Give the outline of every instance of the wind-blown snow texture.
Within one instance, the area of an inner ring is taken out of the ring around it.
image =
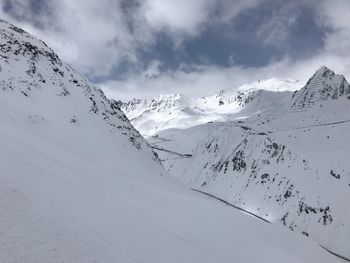
[[[350,140],[349,136],[350,120],[350,88],[345,78],[322,66],[303,88],[292,93],[293,87],[286,85],[284,89],[257,90],[255,85],[247,85],[232,96],[221,96],[231,92],[221,92],[215,96],[200,99],[201,103],[212,101],[210,110],[203,110],[205,114],[226,116],[215,121],[199,125],[198,116],[193,118],[192,125],[176,127],[176,119],[170,121],[174,124],[172,129],[167,129],[168,125],[161,124],[164,129],[153,136],[149,137],[149,141],[158,153],[168,171],[173,175],[192,187],[217,196],[235,205],[264,218],[310,237],[326,248],[350,258],[350,212],[348,202],[350,198]],[[140,133],[149,134],[150,130],[146,127]],[[275,80],[270,80],[271,86],[276,87]],[[133,120],[138,127],[144,128],[137,121]],[[124,105],[125,113],[129,115],[128,108]],[[158,112],[156,107],[151,111]]]
[[[115,102],[108,100],[101,91],[90,84],[57,57],[55,53],[42,42],[8,23],[1,21],[0,26],[0,236],[0,261],[5,263],[70,262],[78,263],[145,262],[273,262],[340,262],[309,240],[272,225],[257,221],[220,203],[190,192],[164,176],[165,172],[147,143],[130,124]]]

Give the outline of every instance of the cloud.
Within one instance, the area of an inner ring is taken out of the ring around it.
[[[40,16],[35,17],[29,10],[28,1],[10,0],[12,6],[10,14],[2,13],[13,22],[15,22],[31,33],[46,41],[59,54],[61,58],[87,74],[96,75],[108,75],[115,64],[119,64],[124,60],[131,60],[135,59],[134,49],[138,43],[147,44],[149,39],[147,30],[142,30],[142,23],[137,19],[136,12],[132,21],[135,31],[131,32],[121,5],[121,1],[115,0],[101,0],[97,1],[93,0],[59,0],[61,1],[48,0],[43,2],[46,6]]]
[[[125,80],[104,82],[100,85],[110,97],[117,98],[128,99],[136,95],[140,96],[149,97],[161,93],[182,93],[191,96],[199,96],[212,94],[222,89],[234,89],[243,84],[254,81],[258,79],[265,79],[274,77],[285,78],[292,78],[305,82],[320,66],[324,65],[329,67],[338,73],[350,78],[350,24],[348,21],[348,15],[350,12],[350,1],[346,0],[325,1],[311,1],[301,1],[295,6],[289,6],[279,11],[262,25],[260,31],[265,42],[269,44],[280,43],[288,40],[289,32],[290,29],[296,21],[299,8],[307,6],[312,8],[319,25],[327,30],[323,40],[323,45],[321,49],[315,51],[312,56],[295,59],[291,57],[285,56],[277,60],[272,61],[266,65],[261,67],[245,67],[235,64],[234,59],[229,67],[222,67],[208,64],[204,65],[184,65],[175,70],[158,74],[153,78],[145,78],[143,74],[133,75],[129,75]],[[287,14],[291,14],[290,18]]]
[[[335,0],[333,1],[322,1],[317,7],[317,9],[319,16],[318,22],[323,26],[327,27],[331,30],[326,34],[325,43],[325,51],[349,57],[350,43],[350,25],[349,21],[350,5],[350,1],[344,0]]]
[[[214,23],[222,24],[223,23],[229,24],[232,20],[238,16],[243,12],[250,9],[256,8],[266,3],[269,0],[218,0],[220,1],[215,1],[217,4],[213,13],[214,14],[211,18]]]
[[[145,0],[143,6],[144,12],[146,20],[152,28],[160,30],[164,28],[173,32],[183,33],[191,35],[195,35],[199,33],[199,28],[203,23],[207,22],[210,13],[215,4],[213,0],[179,0],[175,1],[163,0]]]
[[[204,95],[213,93],[221,89],[231,89],[245,83],[259,79],[273,77],[299,79],[304,82],[319,66],[324,65],[350,77],[350,25],[347,18],[350,11],[350,0],[299,0],[281,4],[279,0],[117,0],[59,0],[0,0],[0,16],[16,24],[47,42],[59,54],[61,58],[90,77],[103,76],[108,79],[113,79],[112,70],[126,63],[137,65],[123,80],[111,80],[100,83],[109,96],[123,98],[138,96],[149,96],[159,93],[184,93],[190,95]],[[213,25],[218,26],[223,24],[233,26],[236,18],[246,10],[262,7],[268,5],[275,11],[261,24],[257,24],[258,34],[263,43],[274,46],[288,43],[290,32],[297,21],[300,8],[311,8],[316,16],[318,25],[327,31],[323,40],[323,47],[311,56],[299,59],[286,56],[272,61],[261,67],[244,67],[236,64],[235,56],[231,56],[229,67],[216,66],[207,61],[201,65],[180,65],[177,69],[163,71],[162,62],[153,57],[147,61],[143,61],[139,54],[140,50],[153,49],[157,39],[157,34],[163,33],[169,36],[175,47],[179,47],[187,38],[195,38],[204,32],[207,27]],[[139,63],[149,65],[144,71]],[[33,2],[36,6],[33,11]]]
[[[144,0],[142,6],[143,12],[148,23],[152,28],[160,30],[166,29],[174,33],[185,34],[188,36],[195,36],[199,34],[205,25],[215,23],[228,23],[246,9],[256,7],[264,1],[254,0],[190,0],[192,1],[184,0]]]
[[[287,44],[287,41],[290,34],[290,29],[297,21],[301,6],[300,2],[288,2],[283,4],[277,8],[273,9],[272,13],[258,29],[258,35],[263,41],[266,44],[275,46],[280,47]]]
[[[205,65],[191,66],[191,71],[187,70],[188,67],[184,66],[184,69],[180,69],[164,73],[152,78],[148,78],[143,75],[130,75],[125,80],[113,81],[107,81],[98,85],[103,89],[107,96],[116,99],[128,100],[136,96],[143,97],[151,97],[163,93],[179,93],[195,97],[207,95],[211,95],[223,89],[232,90],[244,84],[260,79],[272,78],[278,75],[285,78],[290,78],[290,75],[298,76],[304,80],[307,74],[301,69],[294,68],[292,73],[290,69],[293,63],[287,58],[263,68],[233,66],[228,68],[211,65]]]
[[[135,97],[152,97],[158,94],[180,93],[192,97],[196,97],[215,94],[220,90],[233,90],[244,84],[252,82],[261,79],[267,79],[277,77],[281,79],[294,79],[305,83],[321,65],[326,65],[338,73],[350,77],[350,61],[342,61],[342,57],[322,52],[312,57],[297,60],[287,57],[274,61],[263,67],[243,67],[239,66],[223,67],[212,65],[183,66],[183,68],[159,74],[151,78],[147,77],[143,74],[133,74],[122,80],[117,80],[107,81],[99,84],[108,97],[126,101]]]
[[[213,12],[219,8],[218,1],[212,0],[101,0],[59,0],[0,0],[1,9],[0,16],[22,27],[26,30],[47,42],[60,56],[64,60],[79,70],[91,77],[98,76],[109,76],[114,68],[119,66],[126,62],[137,65],[139,61],[139,50],[149,48],[155,43],[157,33],[164,32],[170,36],[173,41],[174,46],[178,46],[184,38],[198,36],[204,26],[212,21]],[[243,0],[229,1],[238,5],[231,9],[236,11],[225,15],[231,18],[250,5],[242,4]],[[32,9],[41,10],[39,12]]]

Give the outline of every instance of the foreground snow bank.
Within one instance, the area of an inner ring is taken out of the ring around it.
[[[278,227],[262,222],[201,196],[183,189],[161,176],[157,181],[151,179],[158,172],[150,167],[132,165],[131,159],[121,156],[108,165],[101,165],[63,151],[58,147],[50,146],[34,137],[30,141],[27,136],[19,137],[15,134],[10,135],[1,128],[0,145],[0,157],[2,170],[0,178],[0,257],[4,263],[25,262],[73,262],[77,263],[98,262],[274,262],[338,262],[337,259],[306,238]]]

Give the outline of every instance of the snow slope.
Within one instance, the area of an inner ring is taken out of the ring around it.
[[[78,263],[145,262],[283,262],[341,262],[309,240],[272,225],[261,222],[214,200],[210,200],[196,193],[184,189],[166,176],[163,168],[147,143],[131,125],[114,101],[109,101],[101,92],[59,59],[54,52],[42,42],[18,28],[1,20],[0,25],[0,241],[0,261],[5,263],[70,262]]]
[[[229,91],[222,90],[213,96],[194,98],[189,98],[180,94],[160,95],[150,99],[134,99],[128,102],[119,102],[121,108],[131,121],[134,126],[145,136],[150,136],[160,131],[172,128],[180,128],[182,129],[192,127],[201,124],[214,121],[225,121],[229,120],[242,109],[252,93],[259,90],[282,91],[294,91],[301,88],[301,84],[297,81],[291,80],[267,79],[244,85],[235,90]]]
[[[148,140],[157,151],[164,165],[171,175],[181,180],[193,188],[212,194],[267,220],[281,225],[310,237],[323,246],[350,259],[350,212],[348,202],[350,198],[350,166],[349,159],[350,139],[349,135],[350,123],[350,87],[343,76],[337,75],[326,67],[321,67],[302,89],[294,92],[252,91],[245,97],[243,107],[236,113],[230,116],[230,121],[209,123],[186,129],[172,129],[161,131]]]

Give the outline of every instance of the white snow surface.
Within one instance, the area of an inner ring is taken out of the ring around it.
[[[281,225],[309,237],[328,249],[350,259],[350,213],[348,201],[350,200],[350,139],[349,135],[350,123],[350,87],[345,78],[337,74],[325,67],[321,67],[310,79],[303,88],[294,92],[286,91],[281,92],[261,90],[241,95],[245,97],[243,106],[226,121],[202,124],[185,129],[179,128],[164,130],[148,138],[151,144],[158,153],[163,164],[170,174],[191,187],[212,194],[271,222]]]
[[[309,239],[286,230],[278,226],[259,221],[217,201],[187,190],[169,178],[147,143],[131,125],[113,101],[109,101],[100,90],[90,84],[63,62],[42,42],[18,28],[1,20],[0,25],[0,242],[0,262],[5,263],[36,263],[41,262],[60,263],[163,262],[292,262],[342,262]]]
[[[190,98],[180,94],[159,95],[151,99],[133,99],[127,102],[120,102],[120,106],[137,130],[138,130],[145,136],[151,136],[160,131],[172,128],[183,129],[209,122],[218,121],[228,121],[240,111],[241,111],[250,95],[259,90],[276,91],[294,91],[299,89],[303,86],[299,81],[291,80],[281,80],[275,78],[271,79],[261,80],[231,90],[222,90],[211,96],[206,97]]]

